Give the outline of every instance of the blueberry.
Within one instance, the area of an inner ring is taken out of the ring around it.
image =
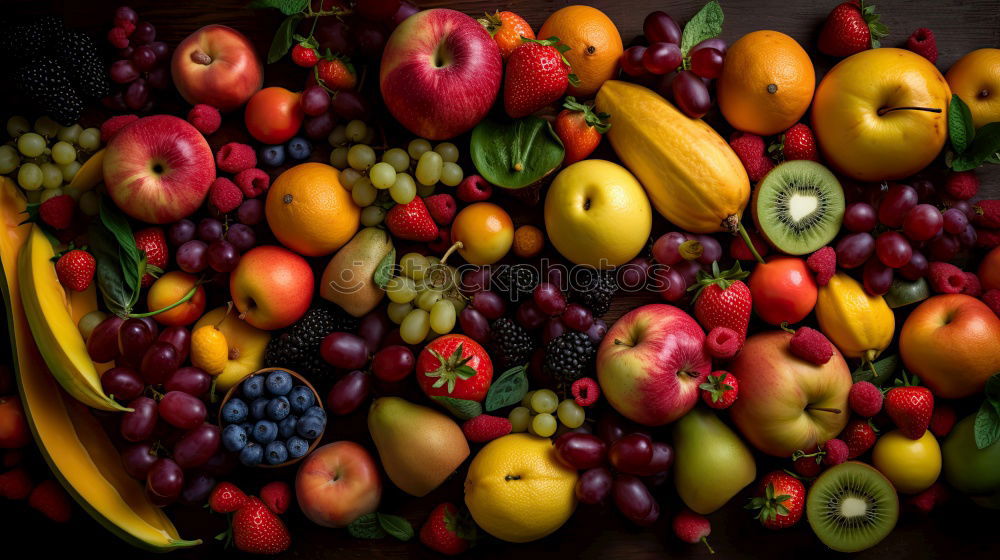
[[[285,443],[281,441],[274,441],[266,445],[264,452],[264,460],[270,465],[276,465],[287,461],[289,453]]]
[[[314,415],[309,415],[301,418],[298,422],[296,427],[296,431],[299,436],[310,440],[318,438],[325,426],[325,419]]]
[[[222,409],[222,416],[224,421],[231,424],[237,424],[242,422],[247,418],[248,412],[248,406],[243,400],[234,397],[229,400]]]
[[[266,411],[268,418],[277,421],[282,420],[288,416],[290,412],[290,406],[288,398],[284,396],[280,396],[271,399],[267,406]]]
[[[250,406],[250,415],[253,420],[259,420],[265,418],[267,405],[271,401],[266,398],[259,398],[254,400]]]
[[[291,406],[291,410],[293,414],[301,415],[310,407],[316,404],[315,394],[307,386],[301,385],[293,388],[288,395]]]
[[[249,437],[250,434],[252,434],[254,426],[254,422],[249,421],[245,421],[240,424],[239,425]]]
[[[248,442],[244,448],[240,452],[239,459],[242,464],[251,467],[260,464],[263,458],[263,447],[253,442]]]
[[[302,160],[306,159],[311,155],[312,147],[307,139],[300,137],[294,137],[286,145],[288,157],[297,160]]]
[[[286,156],[285,151],[285,147],[282,145],[272,145],[261,148],[260,157],[264,164],[273,167],[279,166],[283,164]]]
[[[309,443],[301,437],[295,436],[289,437],[286,444],[288,452],[291,458],[298,458],[304,456],[307,452],[309,447]]]
[[[253,432],[253,439],[261,444],[267,444],[276,439],[278,431],[278,427],[277,424],[269,420],[260,420],[255,424]]]
[[[293,384],[293,377],[286,371],[277,370],[268,374],[265,385],[267,389],[272,395],[279,396],[286,395],[291,391]]]
[[[294,435],[298,419],[295,415],[290,415],[278,423],[279,429],[279,433],[278,437],[281,439],[286,439]]]
[[[229,452],[237,452],[242,450],[248,443],[248,435],[241,425],[237,424],[230,424],[225,427],[222,432],[222,444]]]
[[[247,378],[242,384],[241,388],[243,396],[248,399],[252,400],[263,396],[264,382],[263,376],[258,375],[254,375]]]
[[[315,405],[308,408],[301,416],[316,416],[320,418],[325,422],[326,418],[326,414],[322,407]]]

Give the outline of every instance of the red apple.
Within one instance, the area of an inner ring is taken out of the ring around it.
[[[679,308],[664,304],[651,304],[637,308],[618,319],[608,331],[598,350],[596,364],[601,389],[611,405],[621,414],[638,423],[653,426],[669,423],[686,414],[698,401],[700,385],[711,371],[711,361],[704,349],[705,334],[693,318]]]
[[[215,162],[212,151],[202,134],[185,120],[169,115],[155,115],[137,120],[120,130],[107,145],[103,165],[103,177],[109,194],[116,204],[129,215],[145,222],[159,224],[171,223],[194,213],[201,205],[216,175]]]
[[[249,39],[238,31],[227,26],[214,24],[201,28],[190,35],[178,45],[172,57],[171,68],[173,81],[183,98],[191,104],[203,103],[214,106],[221,111],[230,111],[243,105],[263,85],[263,67]]]
[[[230,294],[241,318],[254,327],[265,330],[273,330],[285,327],[295,322],[308,310],[314,290],[314,274],[307,261],[297,254],[278,246],[259,246],[242,255],[239,263],[230,275]]]
[[[980,392],[989,378],[1000,370],[1000,320],[986,304],[971,296],[959,294],[937,295],[921,303],[907,318],[901,330],[899,340],[900,353],[906,370],[915,375],[939,398],[962,398]]]
[[[321,446],[304,459],[297,473],[295,484],[297,501],[305,516],[318,525],[336,528],[345,527],[362,515],[375,511],[380,501],[382,486],[378,467],[372,456],[361,445],[348,441],[339,441]]]
[[[834,347],[832,358],[825,364],[818,366],[795,356],[789,350],[790,333],[778,330],[756,334],[747,339],[742,350],[730,364],[728,370],[739,380],[739,397],[730,409],[730,416],[743,435],[757,448],[767,454],[788,458],[797,450],[809,450],[837,436],[844,428],[849,418],[848,395],[852,382],[850,370],[840,352]]]
[[[484,118],[493,104],[500,87],[502,72],[502,60],[499,48],[487,31],[474,19],[460,12],[448,9],[432,9],[419,12],[405,19],[392,33],[383,52],[380,75],[381,91],[387,107],[395,118],[416,135],[434,140],[452,138],[470,129]]]

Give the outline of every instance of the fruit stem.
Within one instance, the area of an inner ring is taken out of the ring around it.
[[[448,258],[457,250],[464,248],[464,245],[461,241],[457,241],[444,253],[440,260],[440,264],[445,264]]]
[[[212,60],[211,56],[204,52],[200,50],[195,50],[190,56],[191,60],[195,63],[208,66],[207,65],[211,64]]]
[[[630,344],[629,344],[618,339],[614,339],[614,344],[617,345],[622,345],[631,347],[634,345]]]
[[[716,553],[709,543],[707,539],[707,537],[703,537],[699,540],[704,543],[711,555]]]
[[[810,410],[827,412],[835,414],[839,414],[842,413],[842,410],[834,408],[814,407],[809,406],[805,409]]]
[[[894,107],[886,108],[884,107],[877,110],[877,116],[883,116],[888,113],[895,111],[902,110],[910,110],[923,111],[935,113],[941,113],[943,109],[937,108],[922,107],[910,106],[905,106],[901,107]]]
[[[745,228],[743,224],[738,222],[736,227],[736,231],[740,234],[746,245],[754,257],[759,263],[764,264],[765,261],[763,259],[757,251]]]
[[[198,289],[198,285],[196,283],[184,296],[177,301],[157,310],[144,313],[131,313],[126,315],[127,318],[141,318],[150,317],[170,310],[190,300]]]

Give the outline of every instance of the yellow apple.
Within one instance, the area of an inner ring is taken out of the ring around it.
[[[229,347],[229,359],[223,371],[216,379],[217,389],[224,392],[237,383],[245,376],[256,371],[262,367],[265,350],[271,336],[269,332],[255,328],[239,318],[235,310],[227,312],[227,307],[223,306],[208,312],[194,325],[192,332],[203,325],[216,325],[223,334]]]
[[[907,494],[915,494],[927,489],[937,480],[942,468],[942,456],[939,444],[931,431],[926,431],[921,438],[914,440],[904,435],[897,429],[880,436],[872,452],[872,463],[890,480],[899,492]]]
[[[881,48],[859,52],[842,61],[829,71],[816,89],[812,112],[812,120],[819,147],[827,161],[840,172],[860,181],[873,182],[899,179],[910,176],[927,166],[940,153],[947,136],[947,110],[951,92],[943,76],[927,59],[910,51],[896,48]]]
[[[956,62],[947,72],[946,79],[953,93],[957,94],[968,106],[973,119],[974,127],[979,128],[988,123],[1000,121],[1000,48],[983,48],[969,52]]]
[[[553,245],[567,259],[577,264],[606,268],[621,265],[633,259],[644,247],[650,234],[652,219],[651,206],[643,188],[633,175],[623,167],[607,160],[583,160],[568,166],[558,174],[551,185],[545,200],[544,219],[547,233]]]

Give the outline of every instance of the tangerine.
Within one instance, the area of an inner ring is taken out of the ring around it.
[[[273,233],[282,244],[301,255],[310,256],[319,256],[332,253],[348,242],[359,229],[361,211],[351,198],[351,193],[341,185],[338,171],[329,165],[318,163],[303,163],[285,171],[276,179],[268,191],[265,208],[266,219]]]

